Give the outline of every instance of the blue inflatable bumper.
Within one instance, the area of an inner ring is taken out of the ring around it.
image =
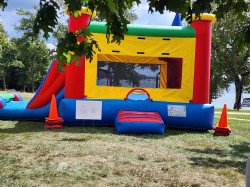
[[[81,119],[76,119],[76,100],[72,99],[63,99],[60,103],[58,111],[60,116],[64,119],[64,123],[67,125],[94,125],[107,125],[114,124],[118,111],[123,110],[139,111],[148,112],[158,112],[167,127],[198,129],[209,130],[213,128],[214,118],[214,106],[210,104],[179,103],[168,102],[152,101],[147,100],[143,101],[139,100],[138,101],[128,100],[81,100],[82,102],[87,101],[98,101],[102,103],[101,114],[101,119],[93,119],[89,118]]]

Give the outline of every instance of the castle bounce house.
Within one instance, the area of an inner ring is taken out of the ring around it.
[[[64,120],[64,125],[105,125],[114,124],[118,133],[158,133],[163,134],[166,127],[198,129],[209,130],[213,128],[214,116],[214,106],[209,104],[211,39],[212,24],[215,20],[215,16],[211,14],[201,14],[200,18],[194,19],[191,26],[150,26],[128,25],[128,32],[121,44],[107,43],[106,32],[106,24],[102,22],[93,22],[89,24],[92,12],[86,8],[82,8],[81,14],[77,17],[69,15],[68,32],[74,32],[87,26],[98,43],[101,51],[96,50],[92,62],[87,61],[84,57],[80,57],[81,64],[76,66],[76,62],[66,66],[65,71],[59,72],[57,68],[57,61],[52,62],[47,74],[33,98],[29,101],[23,101],[17,93],[12,93],[12,99],[6,99],[6,95],[0,98],[0,119],[33,120],[43,120],[48,116],[52,95],[56,96],[59,116]]]

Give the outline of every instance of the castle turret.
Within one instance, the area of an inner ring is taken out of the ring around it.
[[[71,64],[66,66],[66,70],[65,91],[65,98],[78,99],[80,99],[86,97],[85,94],[85,57],[84,56],[80,57],[79,57],[81,62],[80,65],[76,65],[76,61],[73,61]],[[89,8],[83,7],[81,11],[77,17],[75,17],[71,14],[69,14],[68,31],[69,32],[71,32],[75,33],[79,30],[87,27],[90,21],[91,17],[93,13]],[[80,42],[84,40],[84,38],[78,38],[78,42],[79,40]]]
[[[210,63],[211,57],[211,45],[212,27],[212,23],[216,21],[215,15],[211,14],[201,14],[200,18],[196,19],[194,15],[192,25],[196,32],[196,40],[195,59],[194,80],[193,97],[192,102],[195,103],[201,104],[205,104],[210,102],[210,73],[211,61]]]

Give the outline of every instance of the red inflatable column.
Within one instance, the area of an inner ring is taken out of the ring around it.
[[[85,57],[80,57],[81,64],[77,65],[75,60],[74,62],[73,60],[72,64],[66,66],[66,71],[65,90],[65,95],[64,93],[65,98],[78,99],[80,99],[86,97],[84,87],[85,89]],[[88,26],[92,12],[89,10],[83,7],[82,10],[82,14],[77,17],[75,17],[69,14],[68,31],[71,32],[75,33],[80,29],[85,28]],[[83,39],[78,37],[78,41],[82,41]]]
[[[211,54],[211,46],[212,26],[212,22],[215,21],[215,16],[211,14],[202,14],[200,20],[195,20],[191,23],[196,32],[196,40],[195,59],[194,78],[193,97],[192,102],[195,103],[201,104],[205,104],[210,102],[210,70],[211,62],[210,64]]]

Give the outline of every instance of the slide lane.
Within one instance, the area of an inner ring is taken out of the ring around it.
[[[44,79],[39,88],[34,96],[30,101],[27,106],[27,109],[35,109],[40,108],[48,104],[51,100],[51,98],[53,94],[56,95],[64,88],[65,82],[65,72],[58,72],[57,65],[57,61],[53,61]]]

